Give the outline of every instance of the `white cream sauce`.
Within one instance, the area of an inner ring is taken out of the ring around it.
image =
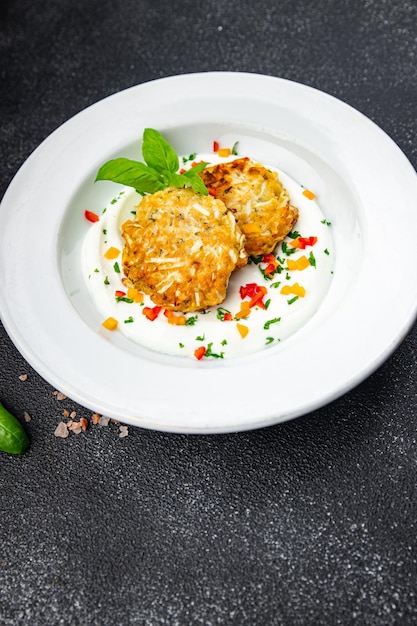
[[[315,313],[326,295],[332,278],[333,258],[334,253],[330,226],[322,212],[316,199],[311,200],[303,195],[303,187],[277,168],[265,165],[278,173],[281,181],[289,193],[291,202],[299,211],[299,218],[293,230],[298,232],[301,237],[318,237],[315,245],[299,249],[287,257],[280,243],[274,253],[283,263],[283,271],[267,281],[260,271],[265,265],[252,263],[233,273],[230,280],[226,300],[220,305],[201,312],[185,314],[189,323],[184,326],[170,325],[162,309],[155,321],[150,321],[142,312],[144,307],[153,307],[154,303],[146,295],[143,304],[117,301],[115,291],[127,291],[123,283],[122,253],[124,241],[121,235],[121,225],[128,219],[132,219],[135,206],[140,202],[141,196],[129,187],[123,187],[102,213],[98,222],[91,224],[83,246],[83,267],[90,293],[103,320],[112,317],[119,321],[115,332],[120,332],[131,340],[157,352],[195,358],[195,350],[203,346],[209,351],[205,354],[210,358],[231,358],[274,347],[301,328]],[[242,299],[239,293],[239,288],[249,283],[266,286],[267,294],[263,299],[269,308],[253,307],[247,319],[233,319],[241,308]],[[313,264],[302,270],[286,270],[287,260],[295,261],[303,256],[310,257]],[[291,286],[296,283],[305,288],[305,296],[296,298],[293,294],[283,295],[280,290],[285,286]],[[212,164],[229,160],[213,154],[197,154],[195,161],[203,160]],[[116,259],[109,260],[103,255],[112,246],[121,251]],[[230,311],[233,317],[232,321],[221,321],[218,317],[218,309]],[[248,334],[242,339],[238,324],[248,328]],[[285,241],[289,249],[292,239],[288,236]]]

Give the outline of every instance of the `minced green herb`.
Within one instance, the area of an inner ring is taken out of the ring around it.
[[[267,330],[270,328],[271,324],[273,324],[277,323],[281,321],[281,318],[280,317],[276,318],[266,321],[263,327],[266,331]]]

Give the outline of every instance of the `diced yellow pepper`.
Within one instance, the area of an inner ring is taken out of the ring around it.
[[[302,256],[296,261],[297,265],[297,269],[301,271],[305,269],[310,266],[310,262],[308,258],[304,255],[303,256]]]
[[[112,246],[105,252],[104,257],[110,260],[114,259],[118,257],[120,253],[120,250],[113,246]]]
[[[312,200],[316,197],[314,193],[310,190],[308,189],[304,189],[303,194],[304,196],[310,200]]]
[[[186,317],[183,315],[177,315],[173,314],[166,317],[169,324],[176,325],[185,325],[186,323]]]
[[[292,294],[296,295],[300,297],[304,297],[306,292],[305,288],[301,286],[297,283],[294,283],[294,285],[285,285],[281,288],[280,293],[284,295],[288,295]]]
[[[226,157],[230,156],[231,152],[231,149],[229,148],[220,148],[217,153],[219,157]]]
[[[242,338],[245,338],[247,335],[249,331],[249,328],[243,324],[237,323],[236,325],[237,329],[240,334]]]
[[[294,294],[295,295],[302,297],[304,297],[306,292],[305,288],[301,286],[297,283],[295,283],[292,287],[292,291]]]
[[[256,234],[261,232],[261,230],[260,226],[256,223],[246,223],[248,224],[243,224],[241,225],[241,229],[244,234]]]
[[[299,270],[301,271],[305,269],[310,266],[310,263],[308,259],[304,254],[303,256],[302,256],[296,260],[290,259],[287,260],[287,269],[290,271],[295,270]]]
[[[127,291],[127,297],[137,303],[142,303],[144,300],[144,294],[133,287],[129,287]]]
[[[118,320],[112,317],[110,317],[108,318],[102,322],[103,328],[104,326],[107,330],[112,331],[116,329],[118,325]]]

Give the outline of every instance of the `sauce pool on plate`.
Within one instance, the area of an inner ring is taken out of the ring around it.
[[[292,204],[299,209],[299,217],[292,231],[276,248],[272,254],[251,258],[246,266],[232,273],[228,287],[226,299],[219,305],[200,311],[184,314],[169,312],[162,307],[156,307],[149,296],[127,288],[123,283],[122,251],[125,243],[121,233],[121,225],[132,217],[142,197],[131,188],[123,187],[96,220],[93,212],[85,216],[92,222],[83,245],[83,270],[91,296],[106,328],[110,331],[120,332],[129,339],[153,351],[196,359],[227,359],[275,347],[298,330],[313,316],[326,295],[332,278],[333,256],[331,229],[312,191],[307,190],[282,171],[267,165],[270,170],[277,171],[281,182],[287,190]],[[196,155],[196,161],[204,160],[211,164],[227,160],[214,155]]]

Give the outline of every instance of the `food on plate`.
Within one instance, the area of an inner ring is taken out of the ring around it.
[[[170,310],[186,313],[201,310],[222,303],[225,299],[231,273],[245,265],[247,260],[244,244],[244,237],[233,215],[221,200],[197,193],[193,189],[169,187],[155,193],[144,196],[136,208],[135,219],[126,221],[122,226],[122,235],[125,241],[122,257],[123,270],[126,277],[125,284],[151,296],[153,302]]]
[[[203,360],[213,360],[245,355],[279,343],[295,332],[314,315],[326,293],[333,273],[332,266],[330,223],[323,214],[313,192],[294,180],[286,172],[237,154],[237,141],[232,149],[213,143],[213,152],[195,152],[179,157],[158,131],[145,128],[142,147],[143,162],[122,158],[110,160],[100,168],[96,180],[110,180],[124,186],[99,214],[96,207],[83,208],[85,219],[91,224],[84,248],[84,259],[90,291],[102,317],[100,332],[116,331],[132,341],[157,352]]]
[[[207,167],[201,171],[200,175],[209,191],[224,202],[226,206],[234,215],[241,230],[246,238],[245,247],[247,254],[256,256],[271,253],[279,242],[283,240],[292,229],[298,218],[298,211],[290,202],[289,194],[282,184],[277,173],[246,157],[242,157]]]

